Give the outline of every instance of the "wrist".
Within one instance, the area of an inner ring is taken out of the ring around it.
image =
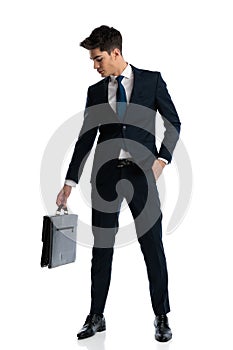
[[[65,184],[63,188],[63,190],[65,194],[65,195],[69,195],[71,193],[72,187],[72,186]]]
[[[164,168],[167,164],[164,160],[160,159],[158,159],[159,164]]]
[[[68,189],[72,188],[72,186],[67,184],[64,184],[64,188],[63,186],[64,190],[66,188],[70,188]]]

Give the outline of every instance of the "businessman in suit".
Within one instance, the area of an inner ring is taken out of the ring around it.
[[[110,283],[115,236],[118,230],[118,221],[122,200],[126,199],[134,219],[137,237],[145,260],[148,276],[151,301],[155,316],[155,339],[161,342],[169,341],[172,337],[167,315],[170,311],[168,291],[168,280],[166,260],[162,240],[162,216],[156,182],[166,165],[171,162],[173,151],[179,137],[180,127],[180,122],[179,118],[164,81],[160,73],[139,69],[127,63],[122,55],[122,36],[116,29],[105,26],[100,26],[92,31],[91,35],[81,42],[80,46],[88,50],[94,67],[103,79],[88,88],[87,99],[83,123],[66,176],[65,183],[57,197],[57,205],[66,204],[72,188],[78,183],[86,160],[91,150],[98,131],[99,133],[93,164],[91,177],[92,191],[91,195],[92,203],[92,230],[94,238],[94,245],[92,250],[91,285],[91,306],[90,311],[82,328],[77,335],[79,339],[83,339],[105,330],[104,310]],[[164,136],[159,151],[156,147],[155,122],[157,110],[163,119],[165,129]]]

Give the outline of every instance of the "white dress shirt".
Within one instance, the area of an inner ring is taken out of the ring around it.
[[[124,77],[121,82],[124,87],[126,94],[127,104],[129,104],[132,92],[134,78],[131,66],[128,64],[125,69],[120,75]],[[118,83],[116,79],[118,77],[111,75],[108,87],[108,101],[112,109],[116,112],[116,96],[118,85]],[[120,159],[127,158],[132,158],[132,157],[129,152],[128,152],[123,149],[121,149],[119,156]]]
[[[133,88],[134,78],[133,72],[131,67],[128,63],[126,67],[124,70],[121,74],[121,76],[125,77],[122,79],[122,85],[124,86],[126,94],[127,104],[129,104]],[[110,75],[110,77],[108,87],[108,101],[112,109],[116,112],[116,94],[118,86],[118,83],[116,79],[117,77],[113,75]],[[123,149],[122,148],[119,155],[119,159],[126,158],[132,158],[132,157],[129,152],[128,152]],[[75,188],[76,184],[73,180],[65,180],[65,184],[66,184]],[[167,165],[168,161],[167,160],[162,158],[157,158],[163,160]]]

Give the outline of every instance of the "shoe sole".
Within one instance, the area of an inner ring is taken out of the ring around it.
[[[162,339],[157,339],[155,336],[156,341],[161,342],[159,343],[163,343],[170,342],[172,340],[172,336],[170,339],[164,339],[166,340]]]
[[[88,335],[83,337],[81,336],[77,336],[78,340],[80,340],[84,339],[89,338],[95,335],[97,331],[98,332],[101,332],[106,330],[106,326],[103,326],[99,327],[96,331],[95,333],[94,331],[94,334]]]
[[[97,331],[97,332],[101,332],[106,330],[106,326],[104,326],[100,327]]]

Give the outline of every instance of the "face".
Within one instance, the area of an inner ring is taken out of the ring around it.
[[[115,49],[111,51],[110,56],[107,51],[102,51],[98,48],[89,51],[90,55],[90,57],[93,61],[94,63],[94,67],[102,77],[106,77],[110,75],[117,75],[118,60],[119,58],[120,53],[119,49]]]

